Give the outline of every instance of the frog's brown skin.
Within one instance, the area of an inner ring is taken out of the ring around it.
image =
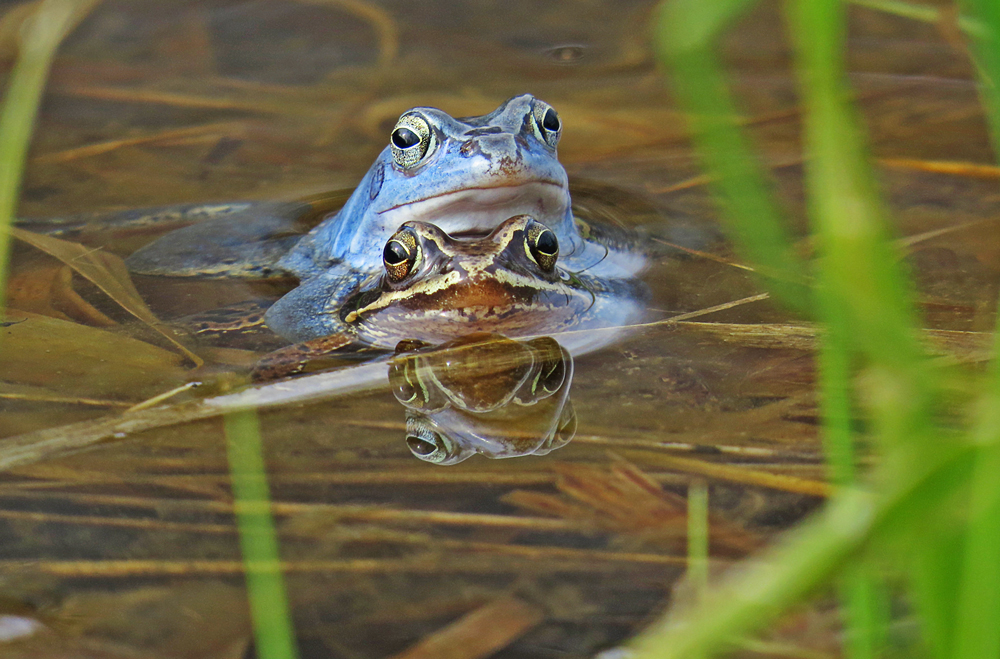
[[[487,236],[476,241],[451,237],[430,223],[405,222],[384,248],[385,272],[364,282],[339,310],[333,310],[363,344],[391,349],[403,337],[437,344],[455,338],[456,333],[493,332],[512,337],[543,335],[615,326],[633,320],[645,310],[646,288],[634,279],[598,278],[565,270],[560,264],[559,243],[553,232],[528,215],[518,215],[503,222]]]
[[[305,361],[355,343],[391,351],[403,338],[436,345],[475,332],[499,333],[513,338],[573,332],[566,343],[581,352],[607,343],[615,336],[611,331],[591,332],[635,322],[645,310],[646,291],[642,283],[633,279],[594,278],[582,273],[571,273],[559,267],[559,241],[551,230],[528,215],[518,215],[503,222],[487,236],[476,241],[453,238],[432,224],[413,221],[404,223],[383,248],[384,272],[365,281],[341,307],[335,295],[321,312],[337,316],[326,324],[339,323],[342,331],[292,346],[270,355],[257,367],[256,379],[300,372]]]
[[[389,368],[389,382],[394,395],[406,409],[406,443],[412,454],[419,459],[439,465],[456,464],[477,453],[494,459],[546,454],[567,444],[575,434],[576,418],[569,395],[573,374],[573,360],[569,353],[551,337],[541,337],[525,341],[515,341],[498,334],[472,334],[433,348],[417,342],[403,342]]]

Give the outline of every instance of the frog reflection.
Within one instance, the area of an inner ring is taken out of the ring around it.
[[[568,395],[574,370],[571,353],[547,336],[519,342],[496,334],[478,333],[463,337],[433,348],[421,342],[401,342],[389,372],[390,385],[394,395],[406,409],[407,445],[416,458],[441,465],[458,464],[478,452],[492,459],[546,454],[567,444],[576,432],[576,417]]]

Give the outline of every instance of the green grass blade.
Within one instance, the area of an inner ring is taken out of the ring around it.
[[[948,8],[944,5],[936,6],[921,2],[916,3],[899,0],[849,0],[850,4],[926,23],[937,24],[949,20]],[[960,29],[970,35],[982,35],[985,28],[981,23],[966,16],[958,16],[955,20]]]
[[[1000,4],[994,0],[964,0],[961,4],[965,11],[982,29],[974,33],[970,43],[971,49],[980,79],[980,95],[986,114],[987,121],[990,127],[995,156],[1000,159]]]
[[[709,530],[709,523],[708,519],[709,509],[707,484],[703,481],[697,480],[689,486],[688,494],[687,527],[688,549],[688,570],[687,574],[693,590],[699,600],[704,595],[708,586]]]
[[[732,640],[760,628],[824,581],[866,542],[874,514],[872,498],[867,494],[856,490],[845,490],[828,504],[824,511],[790,534],[782,545],[755,562],[741,574],[714,590],[691,611],[669,619],[664,626],[651,628],[637,643],[639,659],[685,659],[695,656],[706,656],[727,647]]]
[[[715,588],[695,607],[667,620],[665,624],[652,626],[637,642],[637,659],[680,659],[711,654],[729,646],[730,640],[757,630],[825,583],[850,559],[859,555],[873,539],[917,524],[932,504],[950,496],[968,480],[974,463],[974,451],[967,447],[951,447],[948,451],[937,452],[915,468],[892,480],[883,477],[878,480],[892,484],[878,499],[865,490],[842,488],[820,513],[786,535],[783,542]]]
[[[920,620],[921,632],[924,642],[933,657],[949,657],[954,634],[955,612],[957,608],[956,582],[960,574],[962,552],[962,536],[955,533],[929,533],[925,532],[913,534],[913,541],[923,543],[920,551],[914,552],[908,567],[914,606]]]
[[[297,653],[281,567],[277,538],[270,509],[270,498],[263,455],[263,445],[256,410],[227,414],[224,419],[234,504],[244,565],[257,656],[261,659],[295,659]]]
[[[846,619],[844,645],[846,650],[845,655],[854,659],[866,659],[878,656],[885,649],[889,618],[889,606],[884,586],[868,562],[856,562],[846,567],[841,580],[840,594]]]
[[[970,487],[969,514],[962,555],[961,579],[958,590],[958,600],[955,609],[953,653],[954,659],[974,659],[1000,656],[1000,553],[1000,433],[1000,326],[995,334],[992,370],[992,391],[980,401],[980,419],[971,437],[977,448],[977,458]]]
[[[688,488],[687,525],[687,542],[688,546],[687,567],[687,579],[695,602],[703,601],[708,591],[709,573],[709,494],[707,484],[699,479],[691,483]]]
[[[664,4],[659,11],[657,48],[660,60],[670,66],[674,74],[673,82],[678,101],[688,114],[691,128],[704,167],[712,176],[712,188],[722,207],[722,217],[745,257],[753,263],[758,273],[768,279],[768,285],[784,302],[801,311],[809,310],[811,294],[807,285],[806,266],[795,253],[782,215],[770,194],[768,182],[738,124],[737,114],[710,40],[719,29],[735,18],[750,3],[744,0],[732,0],[717,3],[698,0],[679,0]]]
[[[906,279],[897,265],[900,256],[892,246],[857,119],[849,107],[843,67],[845,10],[839,0],[795,0],[787,5],[790,28],[796,39],[797,66],[801,93],[806,110],[804,124],[809,208],[819,251],[818,313],[827,330],[821,350],[820,384],[825,415],[823,432],[834,482],[849,483],[854,477],[849,398],[852,353],[860,352],[879,370],[872,410],[883,449],[896,449],[928,433],[931,384],[925,372],[925,358],[915,335],[917,324]],[[871,659],[883,650],[888,620],[882,587],[871,565],[855,564],[846,571],[841,587],[847,625],[845,644],[847,655],[855,659]]]
[[[818,382],[823,425],[820,432],[823,443],[830,480],[837,486],[853,485],[856,477],[856,461],[852,428],[853,411],[850,396],[853,371],[849,335],[850,330],[839,316],[826,324],[819,348],[818,363]],[[832,302],[824,301],[817,305],[822,309],[832,307]]]
[[[979,659],[985,657],[1000,657],[1000,478],[1000,443],[994,438],[992,444],[979,450],[972,479],[969,518],[966,535],[957,606],[955,611],[953,659]]]
[[[992,396],[982,401],[982,418],[973,435],[973,441],[980,447],[970,489],[969,516],[964,542],[958,600],[955,611],[953,653],[954,659],[968,659],[1000,656],[1000,534],[1000,438],[1000,323],[997,324],[994,354]],[[980,94],[990,129],[996,158],[1000,159],[1000,4],[994,0],[965,0],[964,9],[986,29],[974,35],[972,47],[980,77]]]
[[[34,14],[28,18],[22,29],[19,53],[4,94],[3,106],[0,110],[0,314],[5,306],[10,236],[6,229],[12,224],[16,215],[25,160],[32,134],[40,101],[54,56],[62,40],[94,5],[94,0],[43,0]]]
[[[801,96],[806,108],[805,131],[808,200],[819,249],[823,308],[820,319],[848,328],[855,346],[874,363],[884,365],[902,386],[905,379],[920,391],[927,383],[921,373],[923,353],[916,336],[916,317],[912,306],[910,292],[899,266],[900,254],[890,240],[857,122],[847,104],[842,61],[844,19],[842,6],[838,0],[797,1],[789,4],[789,21],[797,38]],[[924,402],[919,395],[914,402]]]

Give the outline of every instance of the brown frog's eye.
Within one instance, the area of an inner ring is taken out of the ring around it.
[[[548,104],[536,98],[532,109],[536,130],[540,139],[550,147],[554,149],[557,145],[561,136],[562,124],[557,112]]]
[[[526,228],[526,251],[529,257],[545,271],[550,273],[554,270],[558,255],[558,239],[552,231],[540,223],[534,221]]]
[[[408,228],[404,228],[399,231],[388,241],[383,250],[383,261],[388,279],[394,283],[402,281],[414,270],[420,255],[419,244],[413,231]]]
[[[433,151],[436,145],[435,135],[426,119],[418,114],[409,113],[400,117],[390,136],[390,148],[395,164],[404,169],[412,169],[425,160]]]
[[[408,418],[406,442],[412,454],[419,459],[428,462],[441,465],[455,464],[469,457],[474,451],[465,450],[446,435],[433,430],[418,418]]]

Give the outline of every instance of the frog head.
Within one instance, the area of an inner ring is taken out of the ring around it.
[[[482,239],[455,238],[433,224],[410,220],[401,225],[382,249],[383,272],[370,278],[338,309],[330,307],[364,344],[391,347],[402,337],[436,344],[472,332],[495,332],[511,336],[546,334],[571,329],[585,317],[585,313],[594,303],[594,292],[581,281],[557,265],[560,247],[555,233],[529,215],[508,218]]]
[[[381,247],[407,221],[431,222],[443,231],[454,236],[486,236],[505,218],[528,213],[554,231],[568,254],[582,242],[573,223],[567,175],[555,153],[562,131],[562,123],[556,111],[548,104],[527,93],[510,99],[492,112],[478,117],[455,118],[436,108],[418,107],[404,112],[389,135],[389,142],[337,216],[321,224],[286,260],[286,268],[304,278],[339,261],[361,271],[374,271],[381,266]]]

